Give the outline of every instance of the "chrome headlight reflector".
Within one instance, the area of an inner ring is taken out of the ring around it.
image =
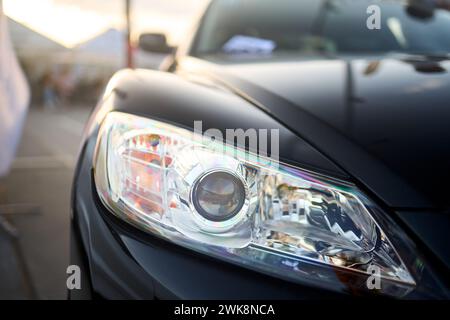
[[[100,129],[94,162],[95,182],[100,198],[113,214],[141,229],[188,248],[280,277],[326,287],[348,288],[349,284],[344,278],[350,275],[364,279],[370,274],[369,266],[377,266],[382,278],[392,284],[390,288],[406,290],[414,286],[415,282],[399,255],[371,212],[373,205],[353,184],[327,177],[281,163],[275,165],[268,160],[233,147],[212,142],[188,130],[154,120],[112,111],[106,117]]]

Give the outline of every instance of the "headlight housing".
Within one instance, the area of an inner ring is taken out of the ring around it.
[[[332,289],[365,289],[370,267],[375,266],[384,282],[383,293],[403,295],[415,286],[415,281],[387,236],[375,219],[373,213],[376,207],[352,184],[259,157],[243,150],[206,139],[190,131],[158,121],[118,112],[111,112],[106,117],[100,129],[94,162],[95,183],[101,200],[115,215],[141,229],[188,248],[276,276]]]

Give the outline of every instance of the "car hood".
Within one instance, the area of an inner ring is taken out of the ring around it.
[[[231,84],[257,100],[271,113],[280,120],[296,127],[297,132],[313,141],[317,138],[299,125],[294,124],[292,118],[294,113],[282,110],[276,101],[267,97],[274,97],[291,105],[300,112],[297,120],[307,117],[334,131],[336,136],[342,136],[369,155],[371,160],[386,168],[395,178],[383,182],[381,178],[373,177],[373,181],[377,180],[375,189],[390,188],[403,189],[406,185],[419,193],[423,200],[415,202],[410,192],[396,198],[392,196],[388,202],[395,207],[429,207],[450,208],[450,61],[444,61],[404,58],[351,58],[254,63],[244,63],[221,66],[227,75],[221,75]],[[341,152],[327,153],[345,168],[349,168],[364,165],[349,157],[340,161],[347,149],[343,148]],[[320,140],[316,144],[326,155],[329,148],[335,148],[333,141]],[[356,175],[364,180],[360,175],[364,171],[364,167]],[[399,179],[403,183],[393,183]],[[302,127],[309,126],[305,122]]]

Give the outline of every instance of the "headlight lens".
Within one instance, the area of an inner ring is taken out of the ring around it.
[[[195,210],[207,220],[221,222],[229,220],[241,211],[246,198],[245,182],[232,173],[225,172],[220,170],[207,173],[199,178],[194,184],[191,197]]]
[[[208,142],[192,132],[161,122],[117,112],[109,113],[101,126],[94,163],[96,187],[103,203],[117,216],[140,228],[183,246],[236,263],[289,279],[317,285],[349,287],[349,277],[366,279],[370,266],[377,266],[382,278],[393,283],[390,288],[404,292],[414,286],[415,282],[391,243],[372,215],[373,204],[350,183],[336,180],[283,164],[275,164],[238,149]],[[360,285],[353,282],[350,286],[365,286],[363,280]]]

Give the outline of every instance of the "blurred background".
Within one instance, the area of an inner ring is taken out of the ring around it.
[[[176,46],[189,32],[208,0],[3,0],[3,8],[11,44],[27,79],[31,94],[31,100],[25,120],[17,154],[7,175],[0,178],[0,299],[66,299],[66,269],[69,263],[69,228],[71,180],[84,125],[109,79],[117,70],[129,66],[144,68],[157,68],[166,56],[159,54],[151,54],[140,51],[135,44],[141,33],[165,33],[170,46]]]

